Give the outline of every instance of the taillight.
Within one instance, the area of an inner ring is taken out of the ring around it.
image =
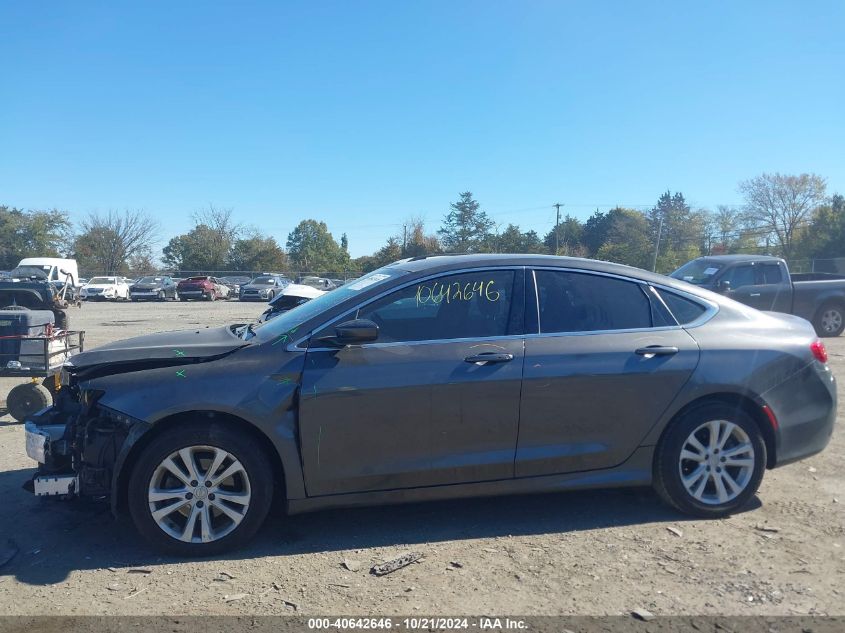
[[[824,364],[828,362],[828,355],[826,349],[824,345],[819,339],[810,344],[810,349],[816,359],[820,362]]]

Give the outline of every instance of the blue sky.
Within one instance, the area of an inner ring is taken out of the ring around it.
[[[190,213],[209,203],[235,209],[236,220],[257,226],[282,242],[300,218],[324,219],[337,239],[346,231],[353,256],[371,253],[409,216],[423,216],[433,231],[460,191],[471,190],[496,221],[547,232],[554,222],[553,202],[585,219],[598,205],[650,206],[664,189],[679,190],[697,207],[740,203],[736,182],[766,171],[816,172],[828,178],[830,191],[845,191],[845,2],[809,2],[400,2],[27,2],[0,0],[0,205],[68,209],[75,219],[107,209],[144,209],[163,221],[163,239],[191,228]]]

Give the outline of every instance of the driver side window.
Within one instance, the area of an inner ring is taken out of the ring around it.
[[[755,274],[754,267],[750,265],[742,265],[734,268],[725,278],[726,280],[730,281],[731,289],[734,290],[744,286],[755,285]]]
[[[402,342],[503,336],[508,333],[513,305],[514,270],[493,270],[448,275],[416,283],[392,293],[361,308],[351,318],[369,319],[379,326],[378,342]]]

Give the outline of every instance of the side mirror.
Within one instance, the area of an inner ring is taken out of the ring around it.
[[[719,282],[719,287],[722,292],[726,293],[730,291],[731,289],[731,284],[730,280],[723,280]]]
[[[335,339],[339,345],[355,345],[374,341],[378,338],[379,328],[374,322],[366,319],[358,319],[344,322],[335,327]]]

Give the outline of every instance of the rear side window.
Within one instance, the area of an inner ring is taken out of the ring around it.
[[[781,269],[778,264],[764,264],[761,266],[762,276],[762,284],[781,284],[783,280]]]
[[[705,307],[698,303],[671,292],[660,289],[658,292],[677,321],[681,325],[687,324],[697,319],[706,311]]]
[[[539,307],[540,333],[577,332],[635,329],[652,327],[652,311],[650,302],[640,285],[632,282],[605,276],[564,271],[537,270],[535,273]]]

